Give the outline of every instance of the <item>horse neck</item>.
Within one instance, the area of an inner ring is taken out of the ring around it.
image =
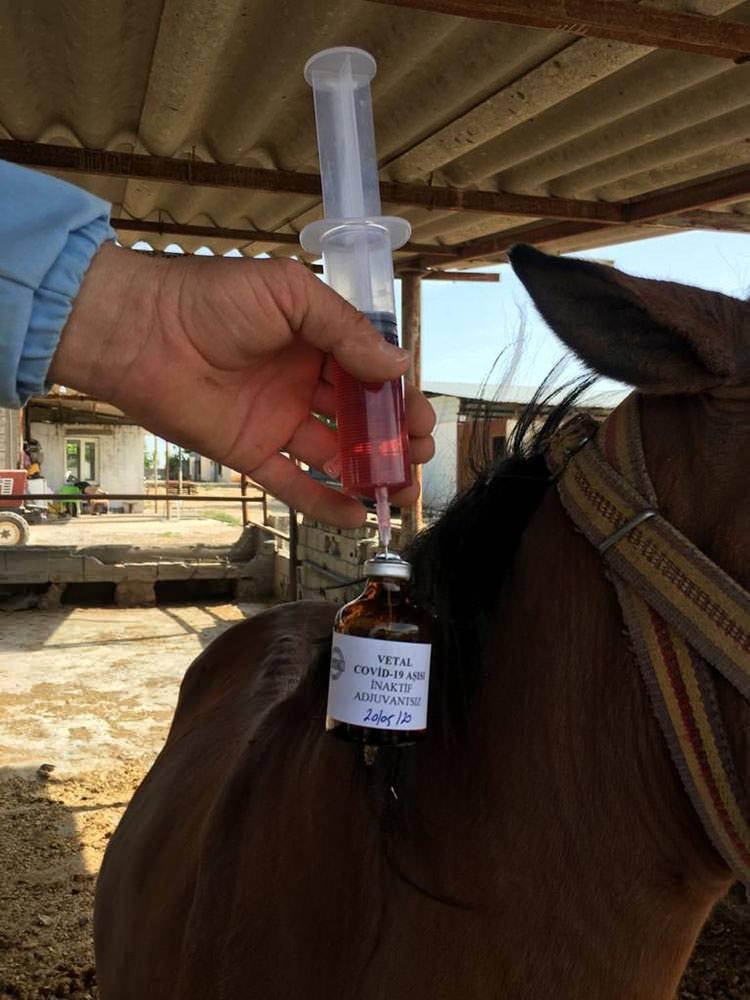
[[[447,752],[441,770],[440,801],[424,801],[425,815],[453,833],[443,839],[444,859],[435,859],[434,871],[453,870],[456,882],[443,882],[445,892],[491,913],[495,921],[496,961],[506,995],[520,999],[544,996],[652,1000],[671,998],[711,905],[728,889],[727,872],[705,839],[669,758],[628,643],[614,590],[606,580],[597,554],[573,529],[551,490],[527,528],[498,612],[485,663],[485,674],[461,749]]]

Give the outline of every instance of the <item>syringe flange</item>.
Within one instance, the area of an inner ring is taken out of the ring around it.
[[[390,216],[375,216],[370,218],[346,219],[326,218],[310,223],[304,227],[300,234],[300,243],[303,249],[309,253],[321,254],[323,250],[323,239],[334,231],[355,227],[371,226],[386,230],[388,234],[392,251],[401,247],[409,240],[411,233],[411,225],[407,220],[400,217]]]

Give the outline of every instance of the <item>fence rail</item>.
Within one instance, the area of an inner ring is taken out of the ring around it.
[[[2,494],[2,501],[26,501],[38,503],[52,501],[85,502],[91,499],[97,500],[116,500],[131,501],[160,500],[172,502],[182,501],[187,502],[209,501],[213,503],[264,503],[264,497],[232,496],[213,496],[209,494],[179,494],[175,493],[161,494],[132,494],[104,492],[99,494],[51,494]]]

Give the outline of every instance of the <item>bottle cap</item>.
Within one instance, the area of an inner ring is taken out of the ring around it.
[[[394,553],[384,553],[380,552],[365,563],[365,572],[368,577],[386,577],[405,581],[410,579],[412,571],[411,564]]]

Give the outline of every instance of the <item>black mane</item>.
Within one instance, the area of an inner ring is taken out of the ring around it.
[[[441,518],[414,540],[406,556],[414,565],[414,598],[435,616],[433,670],[436,675],[433,690],[441,692],[432,709],[442,714],[439,725],[444,731],[460,723],[479,679],[482,646],[491,614],[511,569],[515,553],[527,523],[545,494],[550,482],[543,454],[544,444],[566,418],[583,393],[595,382],[595,376],[586,376],[552,391],[549,385],[554,373],[541,385],[520,418],[509,439],[507,455],[493,464],[489,459],[488,420],[479,420],[472,442],[472,470],[477,476],[473,484],[454,499]]]

